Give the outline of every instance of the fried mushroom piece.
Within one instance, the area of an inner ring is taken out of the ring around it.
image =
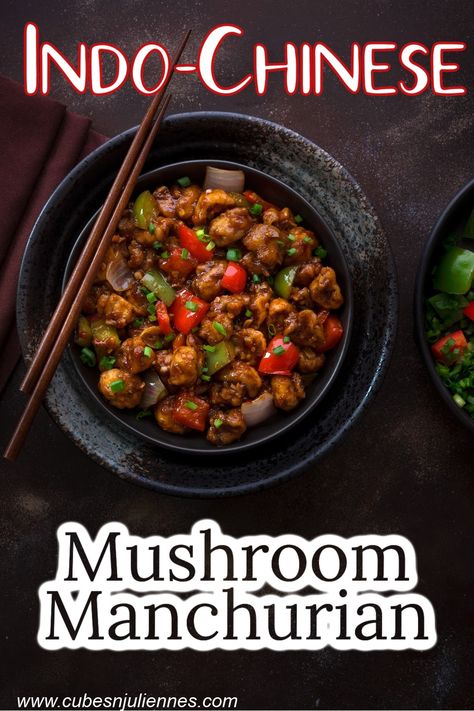
[[[271,388],[275,406],[280,409],[287,411],[294,409],[305,396],[305,392],[301,376],[297,373],[292,373],[291,376],[276,375],[271,378]]]
[[[245,399],[252,399],[256,397],[262,385],[262,381],[257,371],[249,364],[238,361],[234,361],[217,372],[215,378],[216,382],[213,383],[210,390],[210,401],[212,405],[232,407],[239,407]]]
[[[141,399],[145,384],[138,376],[117,368],[114,368],[101,373],[99,381],[99,389],[102,395],[115,407],[119,409],[130,409],[138,406]]]
[[[168,396],[158,403],[155,408],[154,413],[155,418],[159,426],[166,431],[177,434],[184,434],[187,429],[175,421],[174,416],[176,396]]]
[[[339,286],[336,280],[336,275],[333,269],[329,267],[323,267],[318,275],[313,280],[310,285],[310,290],[311,296],[314,302],[325,309],[332,310],[340,308],[343,303],[343,297]]]
[[[297,368],[300,372],[305,374],[317,372],[323,367],[325,360],[325,355],[322,353],[316,353],[311,347],[302,347],[300,350],[297,364]]]
[[[323,323],[328,313],[316,314],[313,310],[305,309],[302,311],[293,313],[287,319],[285,323],[284,336],[290,336],[292,341],[299,346],[307,346],[317,348],[323,346],[325,341]]]
[[[211,301],[217,297],[221,290],[221,281],[227,267],[227,262],[224,260],[212,260],[196,266],[196,275],[192,282],[192,289],[195,294],[206,301]]]
[[[176,214],[179,219],[183,220],[187,220],[191,219],[196,204],[202,191],[200,187],[194,184],[193,184],[183,188],[175,185],[172,189],[172,194],[176,199]]]
[[[235,206],[235,199],[228,193],[221,189],[210,189],[201,193],[194,209],[192,219],[194,225],[205,225],[213,217],[227,208]]]
[[[242,240],[244,245],[252,255],[245,255],[242,261],[244,266],[248,266],[249,270],[255,272],[256,268],[262,267],[262,273],[269,273],[268,270],[272,270],[282,263],[284,255],[284,250],[285,246],[280,231],[275,226],[258,223],[253,225]]]
[[[176,210],[177,200],[171,193],[167,186],[161,186],[154,191],[153,195],[159,211],[162,216],[168,218],[176,218]]]
[[[185,387],[192,386],[197,380],[199,372],[199,357],[197,351],[192,347],[186,345],[179,347],[172,352],[171,360],[169,366],[169,383],[174,386],[179,387]]]
[[[218,247],[224,247],[237,241],[243,238],[250,228],[254,221],[250,215],[247,208],[241,207],[236,207],[224,212],[212,220],[209,229],[210,236]]]
[[[258,328],[263,324],[267,317],[269,305],[273,297],[273,292],[270,286],[266,283],[252,284],[250,288],[250,294],[249,301],[247,305],[252,314],[244,323],[245,327],[253,326]]]
[[[215,344],[223,340],[230,338],[234,330],[233,323],[234,319],[239,315],[246,304],[247,300],[245,296],[241,294],[217,296],[212,302],[210,310],[202,322],[199,331],[199,337],[211,344]],[[222,329],[216,328],[216,324],[220,324]]]
[[[118,349],[116,363],[118,368],[134,374],[147,370],[154,362],[154,352],[149,353],[149,346],[145,353],[146,344],[139,335],[124,340]]]
[[[104,294],[99,297],[97,304],[97,311],[99,315],[104,316],[105,320],[108,325],[112,325],[119,329],[124,328],[135,318],[133,306],[127,300],[115,293],[111,294]]]
[[[227,445],[239,439],[247,428],[240,408],[232,408],[227,410],[217,409],[210,410],[210,426],[207,435],[208,441],[217,446]],[[214,424],[216,421],[220,424],[218,427]]]
[[[233,336],[233,341],[236,348],[236,356],[240,361],[248,363],[252,365],[256,365],[264,354],[266,349],[266,339],[262,332],[256,329],[250,328],[242,328]]]

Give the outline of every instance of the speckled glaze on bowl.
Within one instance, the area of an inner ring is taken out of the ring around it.
[[[446,405],[468,430],[474,433],[474,419],[455,403],[449,390],[443,383],[436,371],[434,361],[429,344],[424,336],[425,330],[425,298],[433,293],[432,278],[432,271],[443,253],[442,241],[452,232],[456,230],[466,222],[474,206],[474,179],[472,179],[453,198],[440,216],[429,237],[423,252],[418,270],[415,291],[415,335],[426,367],[436,388]]]
[[[145,189],[153,190],[161,184],[170,185],[183,175],[189,176],[194,183],[204,184],[206,165],[211,163],[214,167],[243,170],[246,178],[245,186],[276,205],[290,207],[294,213],[303,216],[305,226],[314,231],[323,246],[328,250],[327,263],[335,269],[344,298],[344,303],[338,314],[344,326],[344,335],[337,347],[326,354],[326,363],[316,378],[305,387],[306,397],[297,408],[288,413],[280,411],[257,427],[249,428],[241,439],[221,448],[212,445],[202,433],[191,430],[182,435],[167,432],[158,427],[153,417],[137,421],[135,410],[118,410],[107,403],[98,391],[98,372],[81,363],[78,347],[71,347],[70,352],[78,374],[92,398],[123,426],[151,443],[190,455],[223,456],[232,456],[278,437],[296,425],[326,396],[342,365],[348,349],[352,327],[352,287],[346,262],[336,237],[316,210],[294,191],[275,178],[247,166],[227,161],[206,160],[181,162],[159,168],[141,176],[134,192],[134,197]],[[97,217],[94,215],[78,238],[65,269],[63,289]]]
[[[158,140],[145,166],[145,172],[174,162],[203,159],[230,160],[254,167],[283,181],[316,208],[337,238],[346,260],[354,288],[354,326],[349,349],[344,365],[326,397],[302,422],[273,442],[242,452],[232,460],[225,456],[197,457],[168,451],[146,443],[117,424],[84,390],[70,358],[64,357],[49,388],[46,405],[56,422],[92,458],[123,478],[165,493],[192,496],[216,496],[240,494],[269,486],[295,475],[329,452],[349,429],[367,406],[380,384],[388,363],[396,330],[397,294],[395,270],[389,246],[376,215],[363,193],[348,172],[321,148],[294,132],[264,120],[243,115],[214,112],[202,112],[171,116],[163,123]],[[101,203],[123,158],[135,129],[131,129],[109,141],[84,160],[66,177],[45,206],[32,232],[24,258],[19,283],[17,316],[24,357],[29,361],[60,294],[62,276],[70,251],[80,232]]]

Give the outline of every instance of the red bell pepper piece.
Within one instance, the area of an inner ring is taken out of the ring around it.
[[[440,338],[431,348],[435,359],[447,365],[449,365],[461,359],[468,344],[462,329]]]
[[[472,301],[464,308],[463,313],[466,316],[470,319],[474,321],[474,301]]]
[[[183,426],[201,431],[205,431],[210,406],[208,402],[198,397],[192,393],[182,393],[177,396],[175,401],[174,418],[177,423]]]
[[[166,305],[162,302],[157,302],[156,307],[156,314],[158,325],[162,334],[169,335],[172,331],[170,320],[168,312]]]
[[[334,315],[329,315],[324,322],[323,329],[324,327],[324,345],[317,350],[320,352],[325,352],[335,347],[342,338],[344,331],[343,325],[338,317]]]
[[[179,240],[182,247],[188,249],[189,253],[199,262],[206,262],[213,258],[214,254],[214,249],[207,250],[206,243],[200,241],[195,231],[184,224],[179,224],[177,230]]]
[[[194,270],[197,264],[197,260],[190,256],[183,257],[183,249],[176,247],[173,248],[169,257],[160,262],[160,268],[167,273],[175,273],[184,278],[188,277],[190,273]]]
[[[200,323],[209,309],[209,304],[186,289],[182,289],[177,295],[175,300],[171,306],[170,311],[174,316],[174,326],[180,333],[187,334]]]
[[[283,335],[276,335],[270,342],[267,347],[267,351],[262,358],[258,367],[259,372],[264,374],[281,375],[289,375],[296,364],[299,356],[299,349],[291,342],[285,342]]]
[[[233,293],[241,293],[245,288],[247,280],[247,272],[241,265],[235,262],[230,262],[227,267],[221,282],[222,287]]]

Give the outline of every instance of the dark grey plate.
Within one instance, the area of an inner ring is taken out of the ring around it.
[[[454,402],[451,393],[441,380],[436,370],[430,347],[424,336],[425,330],[425,299],[433,294],[432,275],[433,270],[443,253],[442,241],[450,234],[458,232],[465,224],[474,206],[474,178],[454,196],[437,221],[425,246],[419,266],[415,291],[415,332],[417,341],[426,366],[434,384],[448,408],[470,431],[474,432],[474,419]],[[473,245],[465,245],[469,248]]]
[[[150,155],[145,170],[185,160],[212,159],[232,160],[258,169],[283,181],[315,207],[337,238],[347,263],[354,288],[354,326],[350,346],[344,365],[326,397],[302,422],[273,442],[242,452],[232,460],[224,455],[211,458],[182,455],[150,445],[118,424],[85,390],[68,355],[64,357],[49,388],[46,405],[56,422],[94,459],[122,477],[165,493],[193,496],[212,496],[238,494],[269,486],[296,474],[328,452],[350,428],[375,393],[387,366],[396,329],[397,309],[396,275],[391,252],[376,215],[360,189],[345,169],[319,147],[293,132],[264,120],[236,114],[202,112],[172,116],[164,122],[156,148]],[[25,359],[30,358],[60,293],[62,276],[69,254],[80,232],[101,203],[131,140],[133,129],[111,140],[79,164],[59,186],[41,213],[30,238],[23,262],[19,283],[18,304],[18,325]]]
[[[136,411],[118,410],[109,405],[98,392],[98,374],[96,369],[89,368],[81,363],[77,346],[71,346],[71,354],[78,373],[90,395],[120,423],[148,441],[179,452],[211,456],[231,456],[280,436],[294,426],[320,402],[329,390],[341,367],[348,350],[352,325],[352,290],[349,272],[337,239],[318,212],[294,191],[280,181],[252,168],[233,162],[208,160],[180,162],[151,171],[141,176],[137,184],[134,197],[144,189],[153,190],[161,184],[170,185],[183,176],[189,176],[197,185],[204,182],[206,166],[210,162],[216,167],[231,169],[242,169],[246,177],[245,188],[253,190],[275,204],[290,207],[294,213],[302,215],[305,225],[314,231],[321,243],[328,251],[327,263],[335,268],[345,301],[339,314],[344,327],[344,335],[337,347],[328,353],[324,368],[312,382],[306,386],[306,397],[296,410],[289,413],[279,412],[257,427],[249,428],[242,439],[220,449],[211,444],[202,433],[190,431],[182,436],[167,432],[157,426],[152,417],[136,421]],[[63,289],[97,217],[95,214],[88,223],[75,244],[65,270]]]

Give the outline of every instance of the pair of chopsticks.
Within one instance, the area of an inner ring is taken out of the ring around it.
[[[122,214],[128,204],[137,179],[140,174],[158,131],[171,98],[170,94],[165,94],[166,89],[189,38],[191,31],[187,31],[174,56],[168,77],[162,88],[154,97],[149,106],[114,181],[103,206],[40,343],[20,388],[24,393],[31,393],[20,419],[4,453],[6,459],[13,461],[19,453],[30,427],[73,331],[85,299],[104,260]]]

